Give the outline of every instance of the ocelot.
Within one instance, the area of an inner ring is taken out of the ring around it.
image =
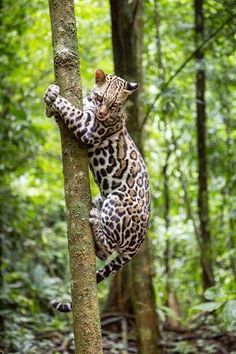
[[[106,74],[101,70],[97,70],[95,74],[95,85],[90,96],[85,99],[83,111],[79,110],[59,94],[59,87],[55,85],[50,85],[45,94],[44,99],[47,105],[47,116],[59,114],[69,128],[81,142],[87,145],[91,171],[102,195],[94,201],[89,220],[92,227],[96,248],[96,256],[104,260],[115,250],[119,255],[96,273],[98,283],[120,269],[135,255],[144,239],[148,226],[150,211],[150,196],[148,175],[146,167],[142,157],[126,129],[125,114],[123,107],[129,95],[133,93],[139,86],[135,83],[130,83],[115,75]],[[71,311],[71,304],[62,304],[56,300],[52,304],[58,311],[65,312]]]

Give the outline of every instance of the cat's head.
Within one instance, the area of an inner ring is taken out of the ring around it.
[[[109,116],[113,117],[120,112],[122,107],[126,101],[129,95],[131,94],[138,88],[139,84],[135,83],[131,83],[115,75],[110,74],[106,74],[100,69],[98,69],[95,74],[95,85],[92,92],[93,98],[95,102],[97,111],[96,114],[97,118],[102,121],[106,120]]]

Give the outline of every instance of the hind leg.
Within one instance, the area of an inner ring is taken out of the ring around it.
[[[93,209],[97,209],[100,214],[102,207],[103,203],[103,199],[101,195],[100,195],[96,197],[92,200],[92,205]],[[106,260],[107,259],[107,255],[100,249],[99,248],[95,239],[95,253],[98,258],[102,260]],[[93,223],[93,217],[90,218],[91,224]]]
[[[93,233],[94,238],[96,246],[95,253],[96,251],[96,256],[102,260],[105,260],[113,251],[113,249],[111,243],[107,238],[101,222],[101,215],[100,210],[96,209],[98,208],[93,208],[90,212],[90,216],[89,221],[92,227]]]

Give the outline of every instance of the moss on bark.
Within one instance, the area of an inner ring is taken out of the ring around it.
[[[65,193],[65,199],[67,211],[68,237],[68,242],[70,259],[71,285],[73,312],[73,323],[75,339],[75,354],[98,354],[102,353],[102,344],[95,272],[95,258],[93,238],[88,220],[91,201],[88,171],[88,159],[86,150],[81,147],[73,135],[60,119],[59,125],[61,137],[63,169]],[[61,94],[77,107],[81,108],[82,104],[82,93],[80,79],[79,60],[76,25],[73,0],[49,0],[49,4],[51,21],[55,76],[57,84],[60,86]]]

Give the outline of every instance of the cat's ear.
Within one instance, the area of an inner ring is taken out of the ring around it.
[[[99,85],[100,85],[104,83],[106,79],[106,76],[103,70],[99,69],[97,69],[95,73],[95,83]]]
[[[139,84],[137,83],[133,83],[127,82],[126,87],[124,90],[125,93],[132,94],[139,86]]]

